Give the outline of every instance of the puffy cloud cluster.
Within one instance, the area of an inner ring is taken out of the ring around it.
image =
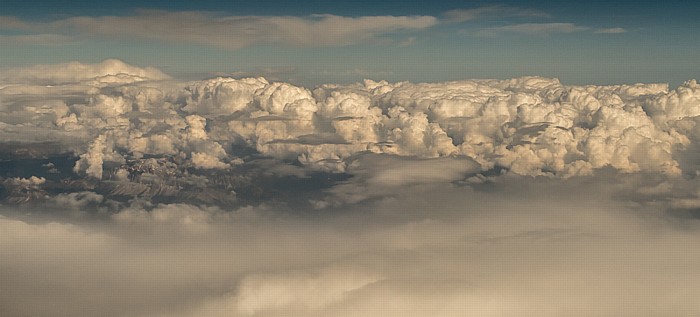
[[[503,167],[520,174],[535,175],[549,173],[564,176],[590,174],[594,169],[610,166],[628,172],[645,170],[676,174],[681,171],[673,157],[675,147],[688,145],[688,138],[674,125],[678,119],[693,116],[693,100],[686,96],[680,106],[666,105],[679,94],[693,95],[694,82],[690,82],[673,91],[662,85],[566,87],[555,80],[534,77],[509,80],[480,80],[427,84],[372,82],[346,86],[324,85],[311,92],[303,88],[281,83],[268,84],[261,79],[234,80],[220,78],[193,86],[185,109],[189,112],[200,111],[213,121],[227,120],[227,130],[218,133],[254,147],[261,153],[280,158],[295,159],[312,166],[326,165],[337,163],[361,151],[423,157],[467,156],[481,163],[483,168]],[[676,113],[667,112],[660,107],[667,107]],[[338,170],[343,170],[343,164],[335,164]]]
[[[311,89],[259,78],[216,78],[186,83],[174,81],[146,70],[111,61],[96,65],[68,64],[65,77],[3,79],[0,94],[0,200],[0,286],[0,316],[485,316],[698,315],[699,256],[687,248],[700,242],[697,210],[700,206],[700,86],[692,80],[675,89],[659,84],[604,86],[563,86],[558,80],[535,77],[414,84],[367,80],[353,85],[325,85]],[[81,69],[97,69],[110,62],[123,72],[101,70],[91,78],[79,74]],[[113,75],[127,80],[104,79]]]
[[[36,65],[31,67],[18,69],[11,69],[0,73],[0,80],[4,82],[15,83],[28,83],[52,85],[85,81],[92,83],[113,83],[117,84],[148,80],[159,80],[166,79],[169,77],[157,69],[150,67],[142,68],[129,65],[119,60],[113,59],[109,59],[100,63],[94,64],[86,64],[78,62],[50,65]]]
[[[148,155],[178,157],[191,166],[201,169],[227,169],[242,162],[234,148],[250,148],[266,156],[297,162],[315,169],[343,172],[352,156],[368,152],[421,158],[466,157],[478,162],[483,170],[502,168],[521,175],[554,175],[564,177],[590,174],[597,169],[610,167],[626,172],[648,171],[680,175],[679,153],[698,137],[695,127],[700,90],[693,80],[673,90],[659,84],[608,86],[566,86],[554,79],[531,77],[503,80],[471,80],[425,84],[376,82],[371,80],[351,85],[324,85],[312,90],[285,83],[269,82],[262,78],[219,78],[187,83],[158,80],[166,77],[157,70],[137,68],[112,59],[95,65],[73,63],[29,69],[13,81],[9,78],[0,90],[3,132],[8,140],[23,142],[21,133],[45,134],[79,157],[74,171],[100,179],[107,165],[124,163]],[[38,86],[19,83],[28,80],[64,82],[56,86]],[[105,80],[105,76],[127,76],[130,80]],[[87,145],[78,145],[76,140],[86,141]]]
[[[3,75],[0,87],[0,153],[9,161],[32,158],[38,172],[21,174],[1,173],[4,178],[45,178],[47,183],[32,185],[30,191],[5,180],[5,200],[18,202],[65,194],[95,191],[107,199],[142,198],[181,202],[187,199],[205,203],[245,203],[249,197],[269,197],[271,176],[312,177],[314,186],[326,186],[315,173],[323,172],[354,176],[364,186],[338,186],[329,190],[333,197],[307,197],[314,207],[322,208],[379,197],[398,187],[429,182],[462,182],[473,176],[498,173],[559,178],[592,175],[610,168],[619,172],[694,177],[700,168],[697,145],[700,140],[700,86],[692,80],[672,90],[665,83],[605,86],[565,86],[555,79],[528,77],[503,80],[470,80],[436,83],[369,81],[347,85],[323,85],[312,89],[259,78],[232,79],[223,77],[191,82],[175,82],[156,69],[134,67],[114,59],[97,64],[73,63],[35,67]],[[696,195],[688,193],[674,198],[677,206],[689,206]],[[57,163],[56,157],[74,159],[62,168],[44,168]],[[262,163],[264,158],[272,158],[276,163]],[[344,177],[328,176],[331,183]],[[68,181],[70,190],[60,190]]]

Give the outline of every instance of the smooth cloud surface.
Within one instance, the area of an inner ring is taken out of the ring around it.
[[[324,85],[311,89],[259,78],[219,78],[181,83],[156,70],[110,60],[97,64],[74,63],[37,66],[0,75],[0,233],[0,294],[0,314],[11,316],[549,316],[583,316],[698,315],[696,295],[700,287],[697,270],[700,259],[691,247],[700,241],[697,212],[700,201],[698,141],[700,137],[700,86],[692,79],[674,90],[663,84],[599,86],[567,86],[554,79],[531,77],[502,80],[468,80],[439,83],[367,81],[349,85]]]
[[[161,80],[169,78],[169,77],[157,69],[149,67],[145,68],[141,68],[129,65],[119,60],[113,59],[109,59],[97,64],[83,64],[78,62],[50,65],[37,65],[29,68],[11,69],[4,71],[0,74],[0,81],[11,84],[46,84],[50,85],[76,83],[83,81],[94,80],[106,81],[113,80],[118,81],[115,83],[123,83],[148,80]]]
[[[438,23],[437,18],[430,16],[373,16],[347,17],[328,14],[319,14],[302,17],[290,16],[228,16],[196,11],[177,12],[154,10],[139,10],[132,16],[103,16],[97,17],[81,16],[59,19],[49,22],[24,22],[14,17],[0,28],[59,33],[74,36],[96,36],[114,38],[127,38],[147,40],[157,40],[175,43],[189,43],[207,45],[228,49],[237,49],[257,44],[275,43],[296,46],[331,46],[356,44],[361,42],[375,40],[388,33],[400,30],[422,30]]]
[[[296,47],[317,47],[344,46],[373,43],[394,43],[404,47],[412,44],[420,33],[435,27],[488,19],[505,20],[507,24],[499,27],[478,27],[468,32],[483,36],[493,36],[505,33],[515,33],[531,35],[542,35],[581,32],[592,28],[564,22],[540,23],[542,19],[552,18],[548,13],[539,10],[505,5],[492,5],[472,8],[448,10],[440,16],[420,15],[386,16],[342,16],[331,14],[314,14],[303,16],[277,16],[229,15],[204,11],[173,11],[141,9],[127,15],[83,16],[57,17],[43,21],[32,21],[10,16],[1,16],[0,31],[9,31],[0,36],[0,43],[11,45],[56,45],[94,39],[156,41],[173,44],[193,44],[235,50],[256,45],[276,45]],[[624,33],[625,29],[615,27],[595,30],[595,33]]]
[[[511,33],[533,35],[548,35],[562,33],[571,33],[585,31],[589,29],[588,27],[581,26],[571,23],[524,23],[522,24],[513,24],[499,27],[487,28],[479,31],[475,34],[483,36],[493,36],[504,33]],[[621,32],[614,32],[617,33],[623,33]],[[596,33],[600,33],[597,30]],[[606,32],[609,33],[614,33],[612,32]]]
[[[455,9],[445,12],[445,18],[451,22],[463,22],[486,17],[497,17],[501,18],[506,17],[546,18],[550,17],[550,15],[544,12],[537,10],[501,5],[496,5],[492,6],[487,6],[470,9]]]

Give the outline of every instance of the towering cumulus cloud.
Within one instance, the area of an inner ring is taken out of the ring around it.
[[[700,154],[700,86],[693,79],[674,89],[665,84],[567,86],[554,79],[535,77],[426,83],[373,81],[344,85],[327,84],[312,88],[258,78],[217,78],[188,82],[176,81],[157,69],[132,66],[114,59],[95,64],[73,63],[37,66],[0,73],[0,304],[0,316],[695,316],[700,313],[698,301],[700,255],[692,250],[700,241]]]

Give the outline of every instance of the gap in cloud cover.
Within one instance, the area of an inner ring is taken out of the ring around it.
[[[170,77],[157,69],[108,60],[93,65],[79,62],[35,66],[0,73],[0,239],[0,286],[0,316],[65,316],[488,316],[695,315],[700,309],[694,297],[700,287],[696,272],[700,257],[690,248],[700,240],[698,224],[700,202],[697,145],[700,134],[700,87],[694,79],[672,88],[667,84],[567,85],[554,78],[473,79],[428,83],[374,81],[306,87],[259,77],[219,77],[185,82]]]

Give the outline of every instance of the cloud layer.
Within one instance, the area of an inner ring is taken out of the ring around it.
[[[700,258],[690,247],[700,241],[697,212],[700,201],[698,141],[700,137],[700,86],[693,79],[674,89],[665,84],[567,86],[555,79],[536,77],[427,83],[373,81],[344,85],[326,84],[312,89],[260,78],[217,78],[188,82],[174,80],[157,70],[109,60],[96,64],[71,63],[18,69],[0,74],[0,286],[0,314],[11,316],[559,316],[697,315],[700,309],[695,299],[700,283],[696,273]]]
[[[174,43],[189,43],[207,45],[228,49],[236,49],[257,44],[282,44],[296,46],[327,46],[350,45],[362,42],[379,40],[382,36],[395,31],[425,29],[438,23],[437,18],[430,16],[371,16],[347,17],[328,14],[317,14],[303,17],[289,16],[229,16],[206,12],[180,12],[153,10],[137,10],[133,16],[103,16],[97,17],[81,16],[58,19],[50,22],[32,23],[13,18],[7,23],[0,25],[0,29],[18,29],[39,32],[58,32],[65,35],[78,36],[92,36],[127,39],[156,40]]]
[[[232,15],[203,11],[172,11],[141,9],[127,15],[83,16],[55,17],[39,21],[31,21],[11,16],[3,16],[0,25],[0,43],[19,45],[55,45],[95,39],[114,41],[126,40],[151,41],[173,44],[193,44],[235,50],[256,45],[276,45],[296,47],[315,47],[346,46],[360,44],[393,43],[403,46],[411,45],[420,33],[439,26],[451,26],[481,20],[493,19],[507,24],[491,28],[485,25],[473,26],[471,34],[493,36],[505,33],[515,33],[532,35],[572,33],[593,29],[566,22],[556,22],[541,23],[542,19],[554,18],[541,10],[504,5],[493,5],[472,8],[448,10],[439,16],[424,15],[342,16],[331,14],[313,14],[302,16],[276,16]],[[595,30],[594,33],[624,33],[625,29],[615,27]]]
[[[612,188],[610,183],[574,184],[569,181],[538,184],[526,179],[512,178],[507,182],[483,187],[462,187],[439,182],[394,190],[394,197],[311,217],[263,206],[226,211],[216,208],[174,204],[126,209],[99,223],[51,222],[1,217],[0,257],[3,261],[0,280],[8,291],[0,294],[1,307],[5,315],[72,316],[334,316],[444,316],[556,316],[692,314],[700,310],[694,296],[700,286],[696,271],[700,258],[690,249],[700,238],[696,220],[681,223],[651,208],[630,207],[626,202],[614,201],[604,191]]]
[[[241,163],[248,150],[268,157],[299,164],[311,170],[343,172],[363,153],[372,153],[421,158],[464,158],[478,162],[481,172],[499,168],[520,175],[566,177],[592,174],[598,169],[610,167],[623,172],[656,172],[668,175],[682,175],[681,164],[696,135],[694,127],[700,88],[694,80],[672,90],[662,83],[612,86],[565,86],[555,79],[528,77],[505,80],[472,80],[424,84],[379,82],[370,80],[352,85],[322,85],[312,90],[281,82],[269,82],[263,78],[218,78],[186,83],[164,80],[169,77],[155,69],[134,67],[117,60],[108,60],[98,64],[72,63],[34,67],[2,73],[2,132],[7,143],[30,142],[32,136],[46,135],[45,141],[56,143],[56,147],[42,149],[44,156],[70,153],[78,158],[74,172],[103,181],[108,171],[114,175],[128,173],[119,168],[146,158],[175,160],[172,164],[206,170],[228,170]],[[76,145],[75,140],[85,140],[84,145]]]

